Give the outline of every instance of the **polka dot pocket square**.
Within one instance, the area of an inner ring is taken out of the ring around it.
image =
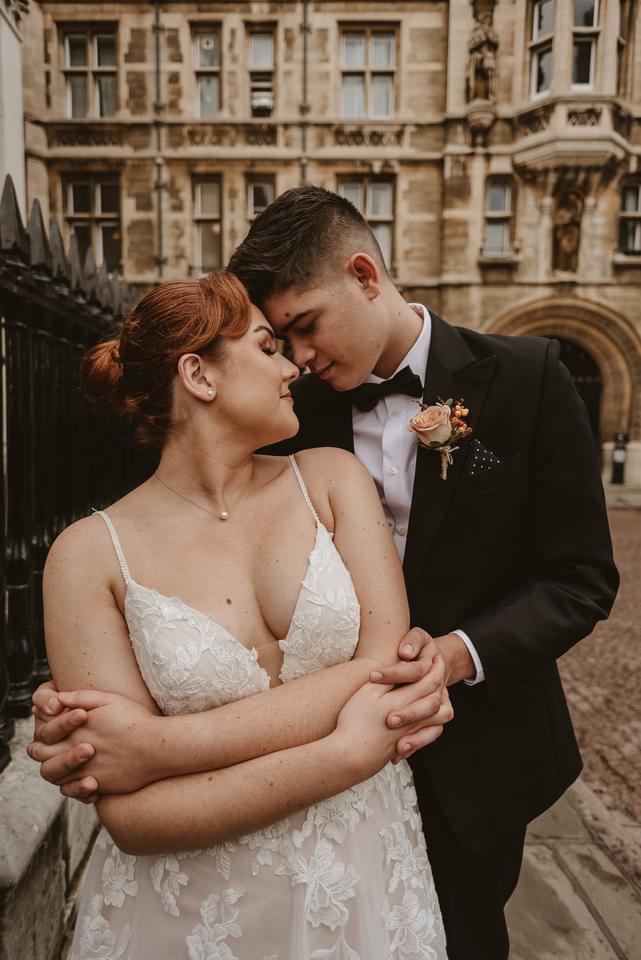
[[[464,476],[470,478],[491,470],[498,466],[502,461],[495,453],[484,446],[478,439],[474,438],[471,442],[471,448],[468,459]]]

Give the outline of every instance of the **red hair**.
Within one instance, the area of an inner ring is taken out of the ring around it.
[[[98,344],[85,354],[82,361],[81,376],[86,397],[97,407],[106,412],[134,415],[138,421],[135,437],[144,443],[161,447],[172,424],[173,383],[179,358],[186,353],[200,353],[215,357],[223,355],[225,338],[240,338],[250,325],[251,305],[246,290],[234,275],[217,271],[197,280],[168,282],[150,290],[124,318],[119,337]]]

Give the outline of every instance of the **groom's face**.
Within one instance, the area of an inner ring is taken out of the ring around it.
[[[341,391],[351,389],[363,382],[374,369],[383,349],[385,340],[381,306],[356,282],[349,279],[327,286],[320,285],[305,291],[286,290],[272,295],[263,305],[264,312],[278,336],[289,342],[296,365],[302,369],[307,368],[321,379],[325,380],[335,389]]]

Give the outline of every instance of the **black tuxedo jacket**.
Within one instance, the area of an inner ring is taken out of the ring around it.
[[[487,680],[473,687],[460,683],[450,689],[455,713],[440,739],[411,758],[419,800],[425,791],[434,791],[455,834],[467,848],[482,853],[519,829],[553,803],[579,774],[581,762],[555,661],[609,613],[618,585],[594,443],[585,410],[559,357],[558,343],[542,339],[493,336],[450,326],[434,315],[423,403],[463,398],[474,434],[462,441],[446,480],[439,479],[440,457],[425,447],[418,450],[404,567],[412,622],[436,636],[461,628],[467,632],[479,653]],[[353,450],[351,399],[309,375],[292,387],[301,428],[288,451],[328,445]],[[501,462],[478,474],[471,470],[475,438]]]

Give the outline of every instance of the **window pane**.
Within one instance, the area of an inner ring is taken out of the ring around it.
[[[590,40],[575,40],[573,47],[573,67],[572,82],[576,84],[590,85],[591,81],[591,70],[593,42]]]
[[[595,0],[575,0],[575,26],[582,27],[589,27],[596,26],[596,4]]]
[[[363,69],[365,66],[365,35],[362,33],[345,33],[343,36],[343,64],[345,68],[354,69]]]
[[[114,35],[100,35],[96,37],[96,61],[98,66],[103,67],[116,65],[116,40]]]
[[[630,253],[641,254],[641,221],[632,219],[624,219],[620,221],[620,247],[623,252]]]
[[[102,224],[99,228],[99,239],[102,249],[98,251],[98,261],[104,261],[109,272],[113,272],[119,269],[121,260],[121,237],[119,225],[115,224]]]
[[[554,0],[539,0],[534,7],[533,38],[535,40],[540,37],[552,33],[553,29],[554,9]]]
[[[263,69],[273,69],[273,35],[270,33],[260,34],[256,33],[251,35],[250,54],[250,63],[252,68]]]
[[[200,222],[198,226],[199,252],[200,262],[199,266],[203,272],[208,272],[221,266],[222,262],[221,231],[219,222]]]
[[[98,116],[103,117],[110,116],[116,113],[116,75],[97,75],[96,80],[98,100]]]
[[[370,66],[373,68],[382,68],[393,67],[394,63],[394,42],[395,38],[394,34],[375,34],[372,36],[371,49],[371,62]]]
[[[91,213],[92,209],[92,197],[91,193],[92,189],[90,183],[75,183],[70,185],[69,196],[69,212],[74,213]]]
[[[365,112],[364,95],[364,76],[343,75],[342,94],[343,106],[342,113],[343,117],[354,119],[363,117]]]
[[[363,184],[358,182],[345,182],[340,185],[339,193],[353,204],[360,213],[364,215],[364,195]]]
[[[91,226],[87,223],[76,223],[72,222],[70,225],[74,232],[77,239],[81,263],[84,264],[86,254],[91,245]]]
[[[641,209],[640,202],[639,204],[641,189],[637,186],[628,186],[623,189],[622,194],[621,210],[628,212],[635,212]]]
[[[265,74],[251,74],[251,108],[253,116],[270,116],[274,104],[273,87],[273,76],[270,72]]]
[[[67,65],[72,67],[87,66],[87,45],[85,36],[67,36]]]
[[[217,34],[199,35],[197,42],[198,56],[198,64],[201,66],[208,66],[215,67],[219,66],[220,58],[220,52],[219,37]]]
[[[199,214],[218,216],[220,215],[220,186],[218,182],[196,184],[196,207]]]
[[[392,185],[389,183],[383,183],[371,182],[369,189],[369,216],[392,216]]]
[[[392,232],[390,224],[375,223],[370,225],[373,233],[378,243],[382,253],[385,265],[389,268],[391,264],[391,250]]]
[[[120,207],[119,187],[117,183],[102,183],[98,185],[100,209],[98,210],[102,213],[120,213]]]
[[[487,254],[501,254],[509,252],[509,227],[508,223],[501,221],[488,221],[485,226],[484,252]]]
[[[219,99],[219,84],[218,75],[202,75],[198,77],[199,115],[201,119],[212,119],[216,117],[218,113]]]
[[[84,75],[68,76],[67,81],[70,100],[70,113],[72,118],[83,118],[87,116],[87,77]]]
[[[486,210],[489,212],[509,212],[511,207],[510,198],[511,191],[508,184],[494,183],[488,185],[486,193]]]
[[[257,215],[273,201],[274,189],[272,182],[255,182],[250,185],[250,214]]]
[[[547,48],[538,52],[535,56],[535,75],[534,79],[535,87],[535,92],[539,93],[549,90],[550,86],[552,66],[552,52],[551,48]]]
[[[393,84],[393,77],[386,75],[373,75],[371,83],[371,116],[378,117],[388,117],[392,115],[393,111],[393,97],[394,93]]]

